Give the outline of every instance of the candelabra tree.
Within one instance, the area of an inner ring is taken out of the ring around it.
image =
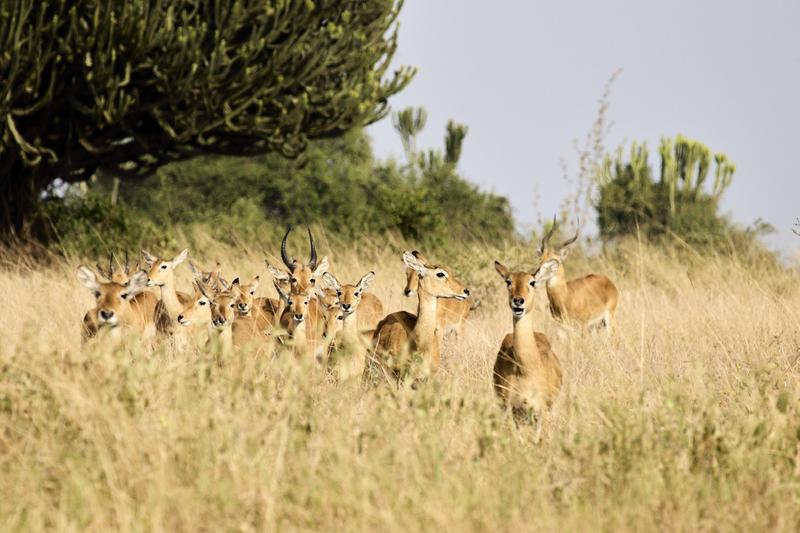
[[[158,165],[202,153],[244,154],[277,151],[291,158],[302,153],[309,139],[330,137],[377,120],[386,115],[388,98],[404,88],[415,72],[409,67],[387,72],[398,42],[396,20],[402,0],[83,0],[7,0],[0,8],[0,234],[25,235],[44,191],[57,179],[70,183],[86,179],[102,167],[124,179],[139,176]]]

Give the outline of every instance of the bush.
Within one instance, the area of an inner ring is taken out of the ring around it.
[[[701,143],[678,136],[673,144],[672,139],[663,139],[660,148],[661,168],[658,180],[654,179],[646,144],[632,144],[628,161],[625,161],[621,148],[614,159],[606,156],[597,209],[600,234],[605,239],[639,233],[650,239],[665,237],[675,237],[693,246],[715,245],[726,239],[734,228],[728,218],[719,214],[719,200],[731,182],[735,168],[721,152],[715,155],[715,179],[709,191],[704,187],[711,165],[711,151]]]

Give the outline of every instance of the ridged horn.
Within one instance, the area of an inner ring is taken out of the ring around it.
[[[310,253],[309,266],[313,272],[317,265],[317,254],[314,242],[310,228],[307,227],[308,234],[310,246]]]
[[[540,247],[539,251],[540,255],[544,253],[547,248],[547,244],[554,233],[557,226],[556,216],[554,213],[553,221],[552,225],[549,231],[543,236]]]
[[[293,271],[295,266],[294,261],[290,260],[288,255],[286,251],[286,244],[288,236],[292,230],[292,226],[289,226],[282,240],[281,247],[281,257],[284,263],[290,271]]]

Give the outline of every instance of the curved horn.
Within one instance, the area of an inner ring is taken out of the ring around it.
[[[308,234],[310,246],[310,254],[309,267],[313,270],[317,267],[317,254],[314,242],[310,228],[307,227]]]
[[[554,233],[557,226],[556,216],[554,213],[553,222],[551,228],[543,237],[540,247],[539,252],[542,255],[547,248],[547,244]]]
[[[294,261],[290,260],[286,251],[286,243],[288,236],[292,229],[292,226],[289,226],[283,238],[281,245],[281,257],[283,261],[287,267],[290,271],[294,270]]]
[[[571,238],[564,242],[561,246],[561,248],[563,248],[573,243],[578,239],[580,230],[580,221],[578,216],[577,221],[577,227],[575,235]]]

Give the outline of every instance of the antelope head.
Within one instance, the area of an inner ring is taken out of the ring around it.
[[[117,327],[130,311],[130,301],[147,287],[147,273],[140,270],[131,275],[125,283],[121,283],[114,281],[103,282],[98,280],[96,275],[89,267],[79,266],[77,273],[77,278],[81,284],[91,291],[96,299],[97,319],[100,325],[106,325],[110,327]]]
[[[549,241],[556,229],[557,223],[555,216],[550,230],[543,237],[538,253],[540,261],[538,266],[533,275],[535,279],[535,284],[553,283],[564,277],[562,263],[569,253],[569,246],[578,239],[580,230],[580,223],[579,218],[575,235],[564,242],[554,250],[549,248]]]

